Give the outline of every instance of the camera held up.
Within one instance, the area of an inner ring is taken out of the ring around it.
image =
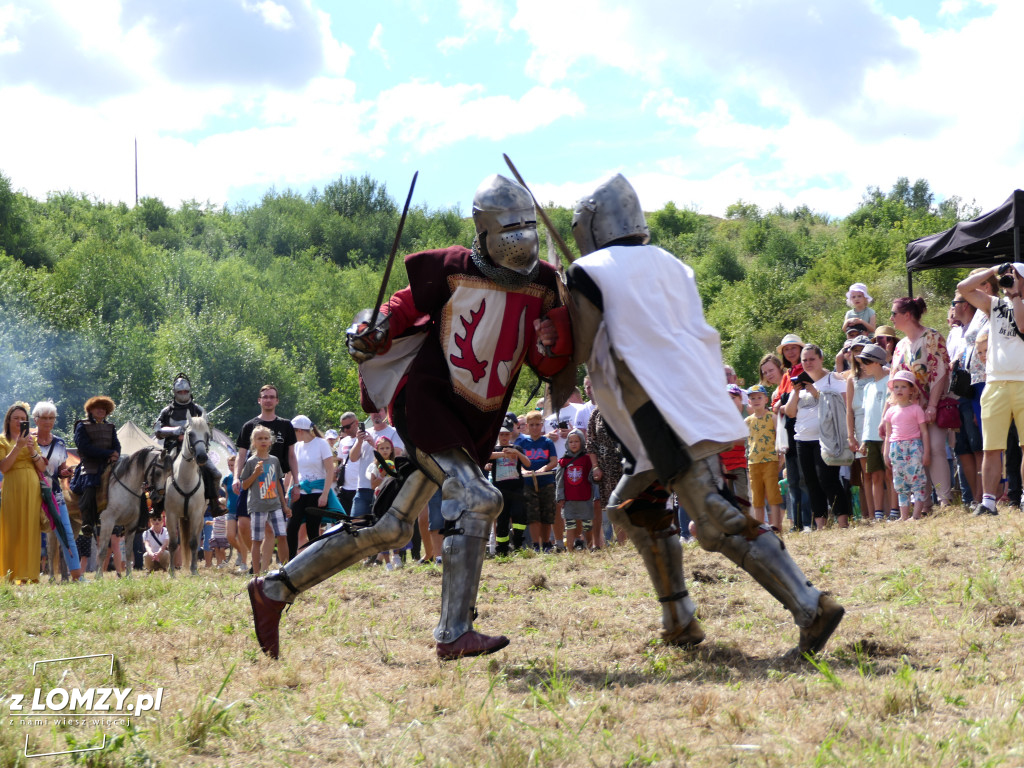
[[[1003,288],[1013,288],[1015,280],[1013,272],[1014,272],[1014,265],[1011,263],[1004,263],[999,266],[998,271],[999,276],[997,281],[999,286]]]

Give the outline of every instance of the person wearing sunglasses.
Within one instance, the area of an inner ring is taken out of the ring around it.
[[[1020,485],[1019,458],[1012,458],[1008,449],[1011,422],[1024,418],[1024,338],[1019,320],[1024,314],[1021,296],[1024,285],[1024,264],[1012,263],[974,272],[958,285],[957,289],[967,301],[989,317],[988,350],[985,372],[985,386],[980,398],[983,450],[982,473],[982,501],[975,514],[995,515],[1002,467],[1002,451],[1007,450],[1006,464],[1009,487],[1011,478],[1015,481],[1010,499],[1013,504],[1019,503]],[[989,295],[983,286],[995,279],[1005,296]],[[1020,443],[1019,430],[1015,443]]]

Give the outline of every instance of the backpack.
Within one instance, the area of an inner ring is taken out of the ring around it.
[[[827,466],[847,466],[853,463],[854,455],[848,444],[848,435],[846,419],[846,403],[842,394],[819,390],[819,417],[821,456]]]

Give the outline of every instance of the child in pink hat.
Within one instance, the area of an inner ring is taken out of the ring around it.
[[[921,393],[916,378],[911,372],[903,370],[891,375],[888,384],[891,393],[890,406],[883,417],[885,436],[883,453],[887,466],[891,467],[900,511],[900,520],[911,519],[910,503],[913,498],[913,519],[920,519],[924,507],[928,483],[925,467],[930,463],[930,442],[922,439],[923,427],[926,423],[925,412],[918,403]]]

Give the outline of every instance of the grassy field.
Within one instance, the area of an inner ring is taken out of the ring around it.
[[[349,570],[305,594],[282,621],[282,659],[275,663],[258,653],[243,578],[214,570],[172,581],[164,575],[70,585],[0,587],[3,642],[0,765],[172,766],[622,766],[1024,766],[1024,650],[1021,623],[1024,619],[1024,515],[973,518],[961,510],[920,521],[787,536],[787,544],[810,578],[845,604],[848,614],[823,655],[814,664],[783,659],[798,637],[789,614],[726,559],[686,545],[685,568],[709,638],[696,650],[669,649],[658,642],[660,611],[632,546],[587,553],[490,560],[485,564],[477,628],[511,635],[512,645],[494,656],[439,664],[430,637],[438,609],[442,573],[432,566]],[[33,753],[101,744],[103,728],[62,724],[26,725],[10,711],[12,695],[89,685],[133,687],[132,697],[164,688],[161,709],[106,728],[107,747],[99,752],[25,759],[26,734]],[[34,661],[111,652],[116,660],[112,678],[108,659],[41,665],[33,678]]]

